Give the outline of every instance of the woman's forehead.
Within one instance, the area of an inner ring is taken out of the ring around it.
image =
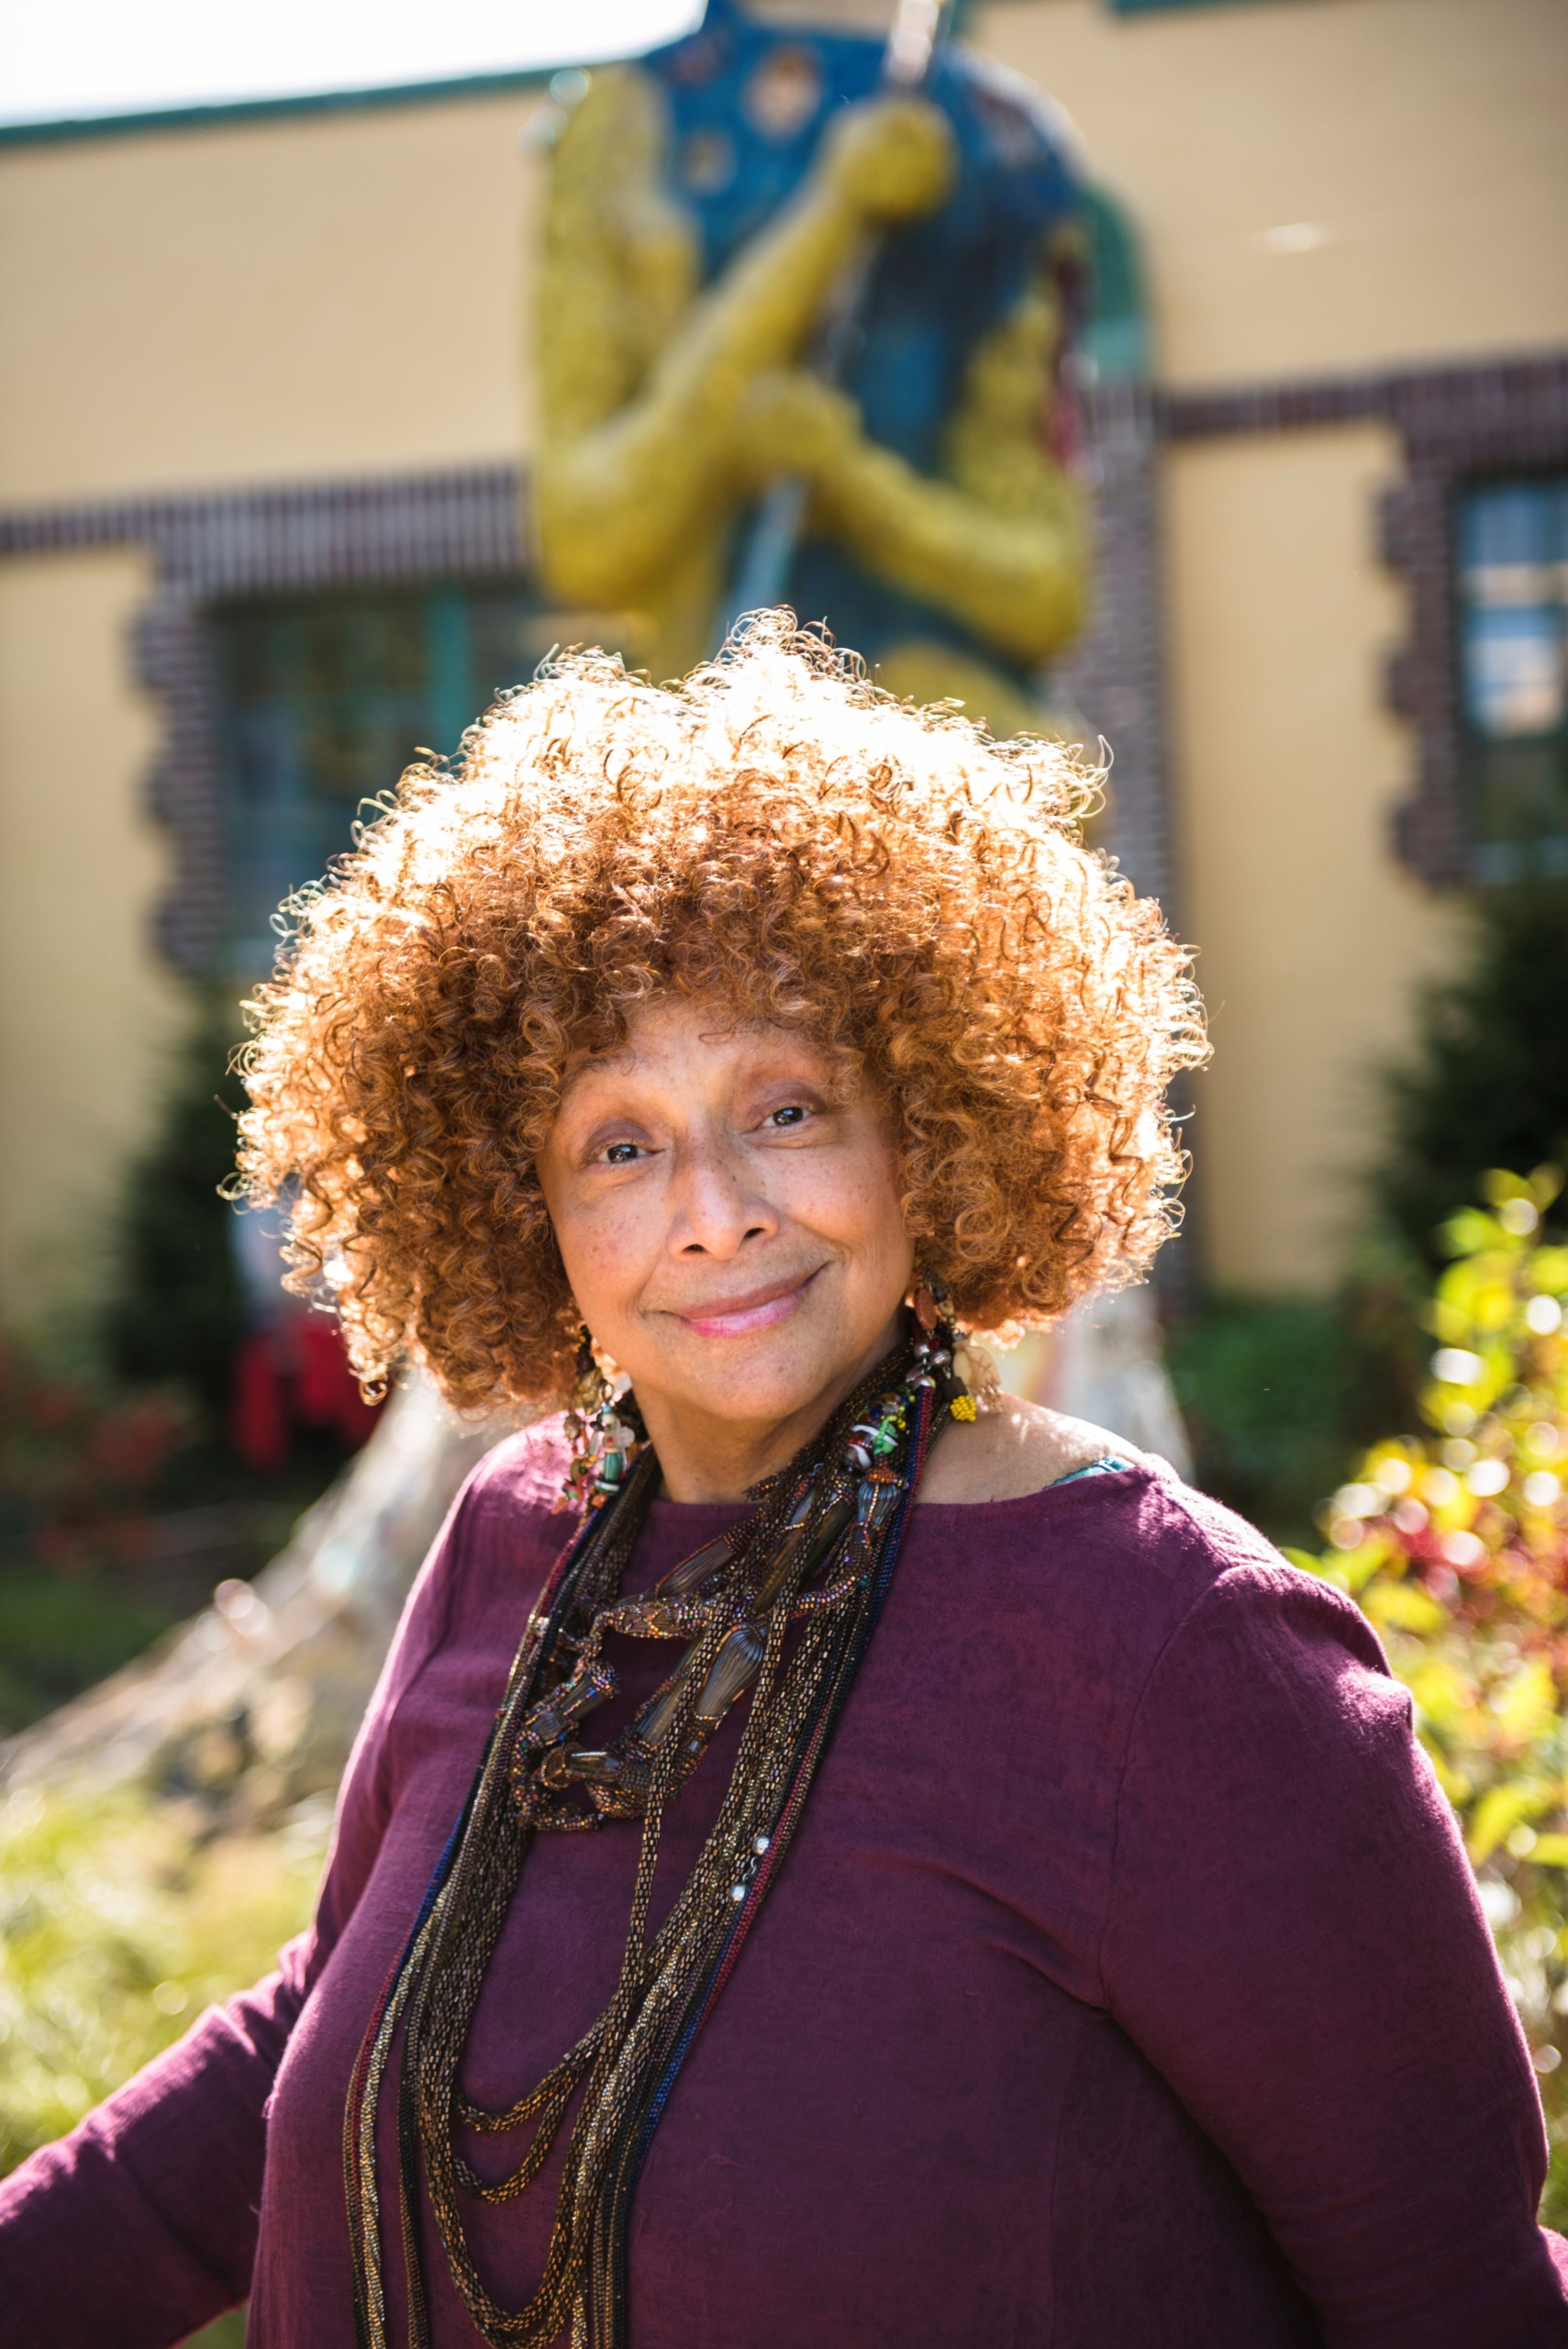
[[[710,1000],[696,1002],[675,997],[635,1007],[627,1013],[621,1039],[602,1050],[584,1049],[569,1059],[563,1076],[563,1095],[590,1080],[641,1077],[655,1080],[720,1063],[739,1073],[763,1063],[828,1073],[835,1059],[801,1030],[770,1022],[740,1008]]]

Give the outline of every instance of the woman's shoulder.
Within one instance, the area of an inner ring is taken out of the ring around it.
[[[493,1446],[472,1470],[452,1502],[443,1531],[427,1561],[419,1584],[430,1584],[426,1605],[449,1610],[460,1593],[470,1606],[484,1606],[498,1576],[508,1591],[542,1579],[575,1528],[576,1520],[558,1513],[568,1455],[560,1414],[537,1420]]]
[[[569,1455],[562,1412],[536,1419],[492,1447],[471,1474],[464,1490],[469,1513],[477,1520],[515,1519],[524,1515],[553,1514],[562,1491]]]
[[[920,1485],[921,1501],[943,1505],[973,1505],[1029,1497],[1109,1457],[1134,1464],[1147,1457],[1105,1430],[1002,1393],[968,1422],[950,1421],[934,1445]]]
[[[1267,1642],[1281,1620],[1308,1618],[1375,1657],[1377,1649],[1359,1609],[1338,1590],[1290,1564],[1261,1531],[1221,1503],[1186,1484],[1173,1465],[1104,1429],[1006,1396],[972,1423],[951,1425],[933,1450],[919,1497],[933,1510],[928,1523],[970,1551],[982,1531],[986,1555],[1023,1570],[1049,1567],[1057,1585],[1076,1588],[1085,1619],[1109,1614],[1132,1651],[1145,1646],[1151,1656],[1191,1619],[1216,1608]]]

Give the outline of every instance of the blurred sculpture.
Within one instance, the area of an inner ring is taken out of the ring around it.
[[[546,584],[562,603],[589,608],[601,633],[614,613],[628,659],[660,677],[683,672],[707,653],[730,603],[748,515],[781,474],[804,478],[809,505],[781,597],[863,654],[888,688],[927,701],[951,696],[1001,735],[1041,725],[1035,673],[1081,625],[1087,576],[1085,495],[1073,464],[1077,433],[1062,368],[1078,295],[1083,239],[1063,131],[1034,90],[960,48],[940,53],[921,99],[877,96],[884,44],[856,32],[781,28],[712,0],[698,32],[636,63],[596,72],[556,129],[536,334],[543,409],[534,515]],[[835,390],[806,361],[843,274],[879,237]]]
[[[833,0],[807,29],[711,0],[696,33],[637,62],[570,78],[581,95],[555,117],[535,342],[543,415],[533,515],[545,584],[562,603],[584,607],[583,634],[610,639],[655,677],[682,674],[712,649],[733,606],[751,521],[773,481],[795,473],[807,484],[806,524],[780,596],[864,656],[885,688],[924,702],[951,697],[999,736],[1050,728],[1039,672],[1082,627],[1088,596],[1090,516],[1067,358],[1084,292],[1085,250],[1070,132],[1034,88],[959,46],[940,51],[919,100],[880,95],[884,43],[832,26]],[[1189,1466],[1149,1295],[1088,1300],[1060,1331],[1001,1363],[1006,1384]],[[808,362],[837,288],[877,238],[851,344],[831,388]]]

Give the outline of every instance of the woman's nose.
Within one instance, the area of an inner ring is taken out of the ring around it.
[[[707,1145],[682,1152],[677,1159],[670,1242],[673,1253],[706,1253],[721,1259],[731,1256],[749,1241],[771,1236],[779,1230],[780,1217],[747,1179],[751,1171],[723,1145]]]

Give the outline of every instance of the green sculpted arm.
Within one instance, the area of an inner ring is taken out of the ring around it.
[[[1000,651],[1026,663],[1046,659],[1083,624],[1089,565],[1087,502],[1082,488],[1042,447],[1040,427],[1050,396],[1060,324],[1056,301],[1042,275],[973,353],[941,454],[941,478],[932,479],[864,437],[854,405],[796,370],[760,380],[749,398],[747,446],[759,480],[786,462],[812,481],[812,522],[848,547],[866,569],[955,617]]]
[[[688,667],[706,651],[738,507],[783,473],[802,473],[812,486],[812,527],[840,540],[870,572],[951,613],[1013,659],[1046,658],[1080,623],[1087,567],[1082,495],[1039,442],[1060,326],[1043,276],[973,355],[934,481],[866,438],[855,405],[798,366],[836,280],[868,233],[935,207],[951,182],[951,137],[943,117],[920,101],[880,101],[843,111],[798,195],[699,294],[695,226],[664,190],[668,122],[659,84],[635,66],[599,72],[553,150],[539,309],[543,433],[535,479],[535,518],[545,583],[563,601],[639,616],[638,657],[664,675]]]
[[[845,110],[803,191],[703,295],[695,294],[695,230],[662,193],[660,161],[667,130],[657,84],[633,66],[598,74],[559,141],[553,161],[539,313],[544,428],[536,485],[538,533],[545,577],[556,595],[590,603],[641,605],[655,619],[660,656],[676,662],[700,655],[725,551],[725,523],[746,482],[735,443],[753,379],[790,360],[808,339],[835,279],[869,228],[929,209],[943,197],[951,173],[951,139],[944,120],[927,106],[904,102]]]

